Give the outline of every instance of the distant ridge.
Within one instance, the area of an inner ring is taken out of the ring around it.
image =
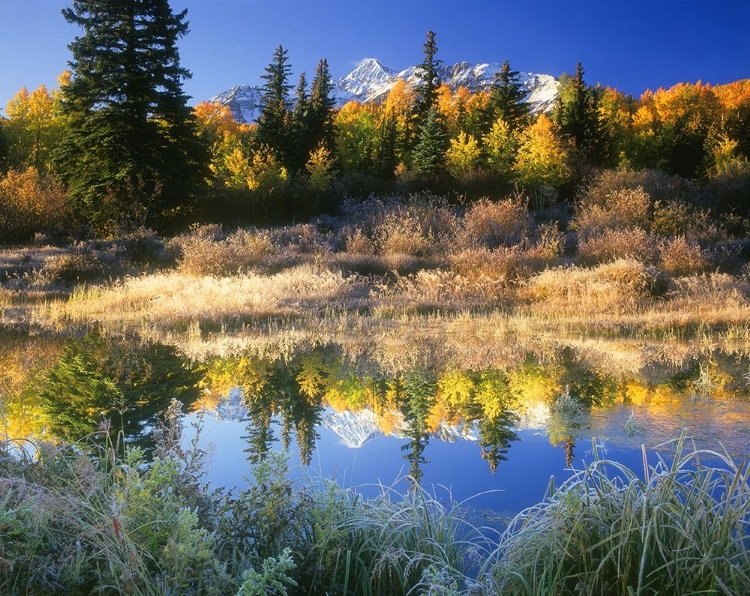
[[[389,68],[374,58],[367,58],[358,64],[352,72],[338,80],[333,94],[338,108],[349,101],[370,102],[383,100],[399,79],[416,85],[419,81],[417,65],[397,72]],[[497,63],[484,63],[473,65],[465,61],[452,65],[442,65],[438,72],[441,81],[448,84],[453,91],[463,86],[474,92],[488,88],[492,83],[494,74],[500,71],[502,65]],[[212,97],[208,101],[221,103],[229,107],[237,121],[245,123],[255,122],[263,108],[261,88],[256,86],[240,85]],[[557,98],[559,90],[559,81],[549,74],[520,73],[519,79],[527,92],[526,101],[530,104],[532,113],[546,112],[552,109]]]

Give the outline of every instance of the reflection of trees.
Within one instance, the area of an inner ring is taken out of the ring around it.
[[[320,422],[323,409],[322,397],[329,366],[331,348],[319,346],[308,353],[297,355],[288,361],[279,360],[272,362],[260,359],[245,359],[237,368],[241,373],[235,382],[242,387],[249,420],[245,437],[249,445],[247,451],[249,460],[256,462],[265,458],[274,440],[272,424],[277,415],[280,419],[281,440],[285,449],[289,449],[292,434],[296,435],[301,462],[309,466],[318,436],[316,429]]]
[[[511,442],[518,440],[518,436],[513,430],[513,426],[518,422],[518,418],[513,412],[506,410],[499,415],[492,418],[487,418],[480,420],[478,424],[479,436],[479,444],[481,448],[482,458],[488,462],[491,472],[494,473],[499,462],[507,460],[506,454],[510,447]]]
[[[400,408],[408,425],[408,432],[409,442],[401,448],[405,453],[404,457],[410,464],[410,477],[414,483],[420,484],[422,475],[421,465],[429,462],[423,455],[425,449],[429,441],[429,437],[427,419],[436,399],[437,384],[435,377],[423,372],[415,372],[407,376],[403,381],[403,391],[397,391],[397,395],[401,398]]]
[[[0,437],[23,438],[40,433],[45,426],[44,413],[40,396],[48,370],[57,362],[68,339],[38,335],[30,336],[26,333],[0,324]]]
[[[404,370],[396,373],[391,360],[386,368],[370,357],[342,358],[342,347],[329,344],[303,348],[273,360],[248,356],[212,364],[212,381],[242,387],[246,397],[250,420],[247,436],[252,456],[258,458],[267,452],[274,439],[273,429],[286,447],[296,435],[302,461],[308,463],[314,450],[323,406],[355,412],[368,408],[376,414],[380,428],[386,434],[397,433],[408,437],[403,449],[413,479],[420,480],[426,459],[424,453],[432,434],[439,431],[441,424],[473,426],[478,431],[481,454],[493,472],[506,458],[511,445],[518,438],[514,430],[519,417],[552,411],[547,423],[550,442],[563,448],[567,466],[572,463],[576,437],[589,422],[589,409],[626,401],[637,390],[647,394],[653,391],[652,374],[646,379],[623,375],[591,361],[584,351],[564,346],[540,354],[528,353],[526,357],[507,368],[433,370],[424,366],[415,367],[416,358],[404,358]],[[709,374],[712,383],[735,388],[748,368],[748,357],[719,359],[711,355],[710,365],[692,366],[671,374],[686,377],[681,388],[695,386],[698,373]],[[734,365],[732,376],[738,382],[722,381],[721,373],[730,369]],[[556,400],[562,393],[570,398],[569,405],[560,407]]]
[[[155,343],[142,344],[138,341],[105,339],[95,333],[69,343],[56,364],[50,369],[41,395],[48,418],[49,430],[53,435],[70,440],[80,439],[96,430],[104,418],[110,419],[110,431],[115,433],[121,430],[127,438],[137,442],[145,442],[146,427],[154,425],[157,415],[164,411],[173,398],[189,406],[197,397],[201,371],[178,355],[173,347]]]

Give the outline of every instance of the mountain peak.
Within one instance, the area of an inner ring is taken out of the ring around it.
[[[382,101],[399,79],[415,85],[419,84],[419,70],[417,66],[411,66],[399,72],[394,71],[375,58],[366,58],[357,64],[354,70],[344,77],[338,80],[334,94],[337,106],[341,106],[349,101],[370,102]],[[473,65],[464,61],[451,65],[442,65],[438,73],[442,82],[448,84],[453,91],[464,86],[473,92],[487,89],[492,85],[494,74],[500,71],[501,63],[484,63]],[[521,73],[518,79],[527,93],[525,100],[530,104],[532,114],[551,110],[559,93],[559,81],[551,75],[528,73]],[[262,94],[259,88],[242,85],[209,99],[228,105],[239,122],[252,123],[258,116],[262,107]]]
[[[359,98],[367,95],[367,91],[372,88],[387,85],[392,82],[394,73],[392,70],[386,67],[378,60],[374,58],[366,58],[358,64],[354,70],[338,81],[338,89]]]

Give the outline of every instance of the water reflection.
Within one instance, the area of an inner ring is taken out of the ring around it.
[[[94,332],[80,338],[71,339],[56,349],[55,359],[46,354],[46,366],[42,367],[38,362],[29,362],[27,371],[17,370],[18,376],[12,382],[6,382],[6,391],[3,397],[3,416],[6,436],[20,437],[32,435],[44,435],[72,442],[107,431],[115,444],[121,432],[130,443],[150,447],[149,429],[154,426],[158,415],[164,411],[173,398],[189,406],[199,395],[204,370],[179,355],[174,347],[152,342],[142,343],[135,339],[107,339]],[[34,339],[24,342],[15,337],[19,355],[29,354]]]
[[[495,351],[504,356],[479,367],[475,358],[466,358],[471,365],[461,366],[455,353],[446,358],[437,339],[405,346],[395,344],[393,339],[365,338],[352,350],[353,342],[302,342],[271,352],[249,351],[194,364],[171,345],[134,339],[106,338],[96,333],[74,339],[30,337],[15,332],[0,334],[0,428],[6,436],[44,435],[75,440],[99,431],[105,418],[112,433],[122,430],[129,441],[147,444],[149,428],[174,397],[190,408],[207,410],[218,418],[242,421],[245,457],[258,462],[272,449],[296,449],[301,463],[310,464],[324,428],[337,433],[342,449],[359,448],[378,434],[398,440],[404,469],[414,482],[421,482],[427,469],[445,464],[434,462],[434,446],[455,442],[471,446],[474,455],[492,475],[503,469],[503,462],[521,457],[524,446],[518,437],[530,430],[541,431],[557,450],[560,465],[570,466],[584,453],[591,436],[602,436],[621,445],[652,445],[678,435],[686,425],[694,436],[720,440],[735,456],[750,455],[746,429],[749,418],[750,357],[745,349],[710,346],[634,345],[628,352],[621,343],[562,341],[535,349],[527,345]]]

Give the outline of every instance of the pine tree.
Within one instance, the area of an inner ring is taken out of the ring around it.
[[[420,121],[424,122],[429,112],[436,104],[440,82],[438,70],[443,62],[434,58],[438,50],[436,43],[436,34],[432,31],[428,31],[426,41],[423,46],[424,60],[418,67],[418,72],[421,83],[417,88],[417,91],[420,96],[416,106],[418,116]]]
[[[563,135],[574,142],[575,148],[594,164],[602,164],[606,158],[605,144],[603,137],[604,131],[599,119],[598,108],[598,96],[594,89],[587,86],[583,79],[584,69],[579,61],[576,67],[575,77],[563,77],[556,120]]]
[[[436,109],[432,108],[427,114],[425,122],[419,132],[419,140],[413,152],[412,158],[415,171],[420,178],[433,179],[438,177],[445,171],[446,163],[446,152],[449,146],[449,140],[444,125],[439,116]]]
[[[76,208],[96,227],[108,227],[111,223],[165,226],[173,217],[185,213],[204,189],[208,171],[208,153],[196,135],[195,123],[182,88],[183,81],[192,75],[180,65],[177,41],[187,34],[186,10],[174,15],[167,0],[73,0],[73,7],[62,10],[65,20],[83,29],[83,35],[70,43],[72,76],[61,90],[61,108],[68,130],[58,153],[58,159]]]
[[[314,150],[322,143],[327,149],[332,150],[334,142],[334,130],[333,125],[335,101],[332,96],[334,88],[327,61],[326,59],[321,59],[318,64],[311,88],[309,116],[309,129],[310,133],[309,144],[309,149]]]
[[[397,163],[397,142],[398,138],[397,123],[397,118],[386,109],[382,112],[378,133],[378,141],[376,147],[374,170],[375,174],[380,178],[386,180],[391,180],[394,176]]]
[[[303,166],[309,155],[310,131],[310,112],[311,106],[310,99],[307,93],[307,85],[305,72],[300,74],[298,85],[296,89],[294,107],[291,113],[291,121],[289,133],[290,137],[289,142],[289,165],[292,171],[299,171]]]
[[[493,84],[490,91],[489,107],[492,113],[491,123],[501,118],[506,122],[512,131],[522,128],[526,122],[530,109],[529,104],[525,102],[526,92],[519,78],[519,72],[511,70],[508,60],[503,63],[500,71],[493,76]]]
[[[290,142],[290,116],[287,108],[288,100],[288,94],[292,87],[288,82],[292,67],[288,63],[288,52],[280,44],[274,52],[272,62],[266,67],[265,72],[261,77],[265,82],[263,86],[263,102],[264,106],[257,121],[256,140],[256,148],[265,148],[287,168],[289,164]]]

